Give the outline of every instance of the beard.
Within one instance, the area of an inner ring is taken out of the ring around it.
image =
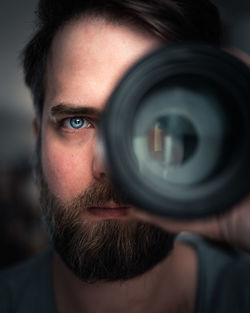
[[[154,267],[164,259],[169,254],[172,249],[175,235],[166,232],[156,227],[146,223],[135,220],[88,220],[84,221],[83,213],[89,207],[96,207],[101,206],[112,200],[119,205],[124,204],[125,200],[113,187],[109,182],[101,183],[94,183],[81,194],[70,201],[70,203],[65,204],[51,192],[45,179],[39,161],[39,171],[36,171],[38,184],[40,188],[40,201],[44,222],[53,244],[56,251],[64,262],[78,278],[87,283],[91,283],[103,281],[109,282],[116,281],[125,281],[141,275]]]

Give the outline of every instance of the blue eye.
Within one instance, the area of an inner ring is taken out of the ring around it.
[[[66,125],[68,124],[69,127],[75,129],[77,129],[89,127],[89,123],[85,118],[81,117],[71,117],[73,118],[69,118],[67,122],[66,120]]]

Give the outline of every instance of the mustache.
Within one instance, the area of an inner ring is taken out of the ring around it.
[[[127,197],[119,191],[114,186],[111,182],[107,182],[103,183],[96,182],[92,184],[84,191],[84,192],[76,197],[73,201],[72,205],[75,207],[87,207],[102,206],[106,204],[107,202],[112,201],[116,203],[118,205],[128,205],[129,201]]]

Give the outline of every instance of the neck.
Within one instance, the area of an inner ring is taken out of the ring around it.
[[[190,248],[180,243],[176,243],[172,253],[164,260],[151,270],[140,276],[123,282],[100,282],[92,284],[85,283],[78,278],[68,269],[59,256],[55,253],[53,257],[53,278],[56,302],[58,313],[72,312],[77,313],[114,313],[124,313],[129,311],[131,313],[143,313],[147,312],[152,313],[177,313],[181,312],[190,313],[194,312],[194,308],[196,285],[196,257],[194,251]]]

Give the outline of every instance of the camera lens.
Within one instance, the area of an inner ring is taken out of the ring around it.
[[[204,44],[183,43],[164,47],[141,60],[130,70],[117,87],[109,100],[100,127],[100,133],[113,181],[128,197],[135,205],[153,213],[172,217],[191,218],[212,214],[230,208],[250,190],[250,144],[250,93],[249,89],[250,75],[248,68],[234,57],[214,47]]]

